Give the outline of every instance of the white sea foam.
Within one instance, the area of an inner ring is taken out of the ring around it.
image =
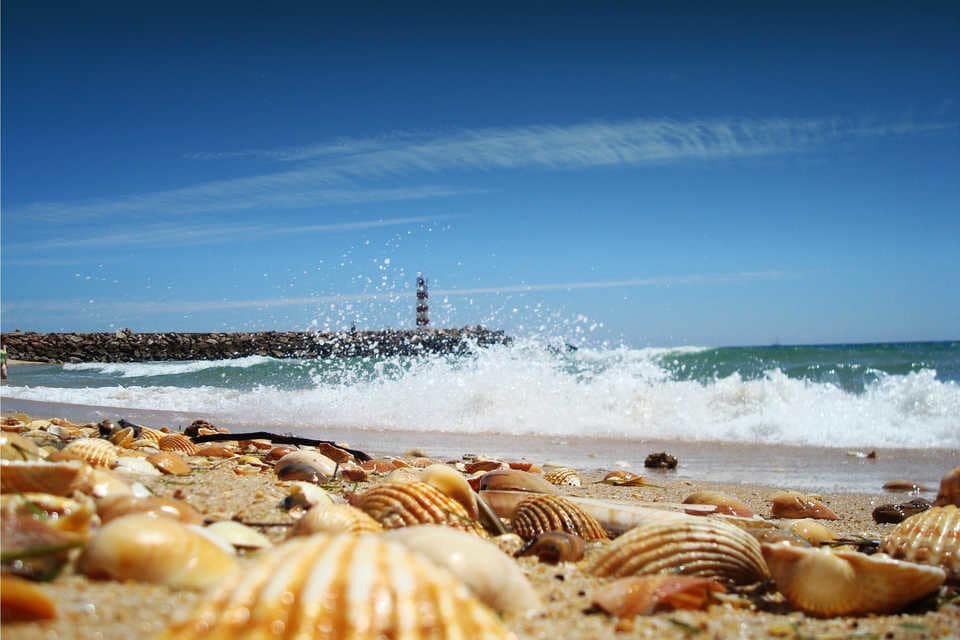
[[[164,376],[188,374],[215,368],[247,368],[272,361],[272,358],[261,356],[249,356],[233,359],[182,361],[107,363],[92,362],[88,363],[70,363],[62,365],[65,371],[88,371],[110,376],[125,378]]]
[[[580,351],[566,359],[530,345],[510,348],[489,348],[468,359],[437,357],[379,363],[373,376],[352,376],[337,383],[321,383],[319,375],[311,388],[294,390],[265,386],[245,391],[203,386],[106,386],[98,388],[4,387],[3,396],[46,401],[173,411],[249,424],[289,428],[334,425],[470,433],[546,434],[556,436],[596,435],[609,437],[796,444],[852,447],[960,448],[956,418],[960,413],[960,385],[938,380],[929,368],[906,375],[882,375],[858,395],[831,384],[797,380],[774,368],[758,379],[747,380],[736,374],[706,382],[673,379],[658,363],[665,354],[662,350],[632,350]],[[166,368],[202,366],[251,366],[267,359],[247,358],[237,361],[213,363],[164,363],[137,365],[97,365],[103,373],[115,366],[125,376],[143,367],[157,375]]]

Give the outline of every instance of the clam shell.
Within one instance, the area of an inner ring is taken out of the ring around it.
[[[598,521],[572,501],[560,496],[542,494],[531,496],[518,505],[513,515],[512,526],[515,533],[525,540],[530,540],[550,531],[562,531],[580,536],[586,540],[607,540],[608,536]]]
[[[711,578],[676,575],[650,575],[623,578],[604,585],[594,591],[592,595],[593,604],[615,617],[632,617],[638,615],[649,615],[659,610],[688,609],[703,609],[710,602],[710,594],[716,592],[722,593],[726,591],[722,584]]]
[[[176,589],[202,590],[211,587],[236,566],[235,558],[205,535],[172,519],[133,513],[109,522],[91,540],[78,562],[79,572],[96,579],[131,580],[164,585]]]
[[[423,639],[432,638],[468,638],[480,640],[514,639],[491,611],[472,596],[468,588],[446,572],[398,544],[368,535],[318,535],[292,540],[263,553],[255,565],[240,568],[202,598],[196,608],[184,618],[174,621],[160,640],[239,640],[270,637],[275,640],[299,638],[369,640],[385,638]]]
[[[492,542],[452,528],[433,525],[423,525],[392,530],[383,535],[385,539],[398,542],[407,548],[425,557],[433,563],[446,569],[468,586],[475,596],[498,613],[523,614],[541,608],[540,599],[518,565]]]
[[[768,574],[760,549],[760,544],[753,536],[738,527],[719,520],[689,516],[682,519],[639,526],[616,539],[591,560],[586,568],[586,572],[603,577],[622,577],[661,573],[674,573],[716,578],[738,584],[749,584],[764,579]]]
[[[838,516],[834,513],[820,501],[811,497],[795,492],[786,492],[775,495],[772,499],[772,513],[774,517],[794,519],[806,518],[838,520]]]
[[[949,505],[960,506],[960,466],[953,469],[942,478],[937,496],[935,502],[935,506],[944,506]]]
[[[92,469],[83,462],[75,460],[60,462],[30,461],[1,461],[0,466],[0,489],[4,492],[32,492],[68,496],[76,490],[84,491],[89,488]]]
[[[585,547],[585,541],[580,536],[560,531],[551,531],[542,534],[528,543],[515,554],[519,557],[536,557],[538,561],[550,564],[556,564],[560,562],[576,562],[583,558]]]
[[[97,501],[97,512],[104,524],[124,516],[134,514],[148,515],[154,517],[163,517],[181,521],[186,524],[202,524],[203,516],[190,505],[182,500],[158,496],[138,497],[131,495],[115,495],[102,498]]]
[[[315,451],[297,450],[282,457],[276,462],[275,469],[278,479],[285,481],[290,480],[303,481],[316,483],[325,482],[333,477],[337,468],[337,462]]]
[[[918,563],[938,566],[946,571],[948,582],[960,582],[960,508],[953,505],[932,508],[910,517],[894,527],[882,541],[880,551],[888,554],[892,557]]]
[[[205,532],[239,550],[255,550],[274,546],[262,533],[244,524],[230,520],[223,520],[211,524],[205,528]]]
[[[118,454],[116,446],[106,440],[91,438],[81,438],[68,443],[59,453],[68,459],[73,458],[85,461],[92,466],[110,468],[115,464]]]
[[[749,518],[754,515],[753,511],[747,506],[734,497],[721,492],[704,490],[696,492],[688,496],[683,500],[683,504],[689,504],[712,505],[717,507],[715,513]]]
[[[162,451],[173,451],[188,456],[192,456],[196,455],[199,448],[188,436],[178,433],[161,436],[157,442],[158,448]]]
[[[55,619],[57,615],[55,603],[45,590],[31,581],[11,575],[4,574],[0,579],[0,618],[5,623],[33,621]]]
[[[189,464],[181,457],[176,453],[172,451],[161,451],[145,458],[164,474],[175,475],[188,475],[191,470]]]
[[[364,533],[377,533],[383,531],[383,526],[364,511],[346,504],[318,504],[307,511],[294,525],[289,532],[288,537],[306,536],[318,533],[334,534],[343,533],[359,534]]]
[[[472,532],[482,536],[487,534],[478,521],[471,518],[465,508],[457,501],[451,498],[431,485],[421,482],[398,483],[394,482],[384,482],[355,497],[354,505],[364,511],[388,529],[421,524],[440,524]]]
[[[854,551],[837,551],[825,548],[800,547],[782,543],[762,545],[762,552],[777,587],[791,605],[809,615],[823,617],[896,612],[910,603],[936,590],[944,581],[945,575],[942,569],[893,559],[883,554],[868,556]]]
[[[578,473],[573,469],[565,467],[559,467],[545,473],[543,478],[554,485],[563,486],[581,486],[582,482]]]

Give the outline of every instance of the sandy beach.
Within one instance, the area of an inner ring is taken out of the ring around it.
[[[717,490],[733,495],[770,523],[786,526],[789,521],[772,518],[771,497],[785,489],[806,489],[826,481],[816,477],[821,467],[841,466],[828,482],[844,477],[907,478],[934,489],[921,495],[933,498],[937,479],[957,463],[956,452],[879,452],[874,462],[836,451],[826,461],[824,451],[814,449],[701,445],[635,442],[626,450],[622,443],[589,440],[558,442],[547,440],[446,437],[430,435],[339,431],[322,435],[364,449],[376,457],[401,456],[412,448],[440,462],[456,463],[477,456],[509,461],[526,460],[538,465],[567,464],[578,468],[583,486],[560,486],[560,494],[603,499],[619,503],[670,507],[697,490]],[[622,620],[592,610],[591,595],[601,580],[584,572],[582,563],[545,564],[527,557],[517,561],[544,603],[543,609],[523,616],[506,616],[502,622],[520,638],[688,638],[692,637],[881,638],[960,638],[960,613],[955,590],[944,590],[938,598],[926,598],[899,615],[817,619],[792,610],[776,594],[759,597],[744,592],[702,611],[674,611]],[[198,603],[204,596],[145,583],[94,581],[68,570],[43,587],[58,605],[58,618],[49,622],[4,624],[3,636],[21,638],[149,638],[162,630],[174,614]],[[237,460],[192,457],[189,476],[136,477],[155,495],[184,498],[210,521],[232,519],[253,524],[276,544],[282,540],[294,518],[278,506],[290,489],[289,483],[278,481],[271,467],[256,473],[239,473]],[[827,524],[841,537],[881,539],[894,525],[875,523],[870,514],[878,504],[905,501],[917,495],[883,492],[882,481],[870,490],[835,490],[821,493],[824,502],[840,519]],[[664,448],[680,459],[678,471],[644,471],[652,486],[615,486],[598,483],[607,471],[630,466],[640,473],[635,461]],[[35,404],[28,406],[4,401],[3,415],[30,408],[34,417],[58,415],[78,424],[94,419],[102,408],[52,407],[58,413],[45,413]],[[328,484],[333,492],[360,491],[383,478],[372,474],[369,482]],[[130,419],[171,417],[123,412]],[[807,482],[793,482],[806,469]],[[159,427],[170,422],[159,421],[141,423]],[[850,480],[852,486],[863,487],[861,480]]]

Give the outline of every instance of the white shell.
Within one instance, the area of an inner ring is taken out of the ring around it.
[[[226,542],[236,549],[260,549],[274,546],[263,534],[248,526],[241,523],[229,520],[216,522],[204,528],[208,534]]]
[[[883,540],[879,550],[893,557],[919,563],[939,566],[947,572],[947,579],[951,582],[960,582],[960,508],[954,505],[935,507],[909,517],[894,527]]]
[[[121,456],[117,458],[114,470],[118,472],[151,476],[159,476],[163,474],[152,464],[144,458],[129,456]]]

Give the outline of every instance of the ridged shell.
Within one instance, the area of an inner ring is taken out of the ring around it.
[[[303,450],[298,450],[282,457],[276,464],[275,469],[278,479],[285,481],[303,481],[315,483],[325,482],[333,477],[338,465],[335,461],[318,452]]]
[[[93,466],[99,467],[110,468],[115,464],[118,454],[117,447],[107,440],[89,438],[81,438],[68,443],[60,452],[62,455],[82,460]]]
[[[61,462],[29,461],[20,462],[14,461],[3,461],[0,465],[0,489],[4,492],[34,492],[68,496],[77,490],[84,491],[89,489],[92,469],[86,464],[77,460]]]
[[[944,476],[941,481],[937,497],[934,504],[937,506],[944,506],[949,505],[960,506],[960,466],[953,469]]]
[[[818,519],[839,520],[838,516],[819,500],[794,492],[786,492],[775,495],[772,499],[772,513],[774,517],[791,519],[810,518]]]
[[[147,427],[141,427],[139,435],[136,437],[139,439],[146,439],[151,440],[156,443],[159,443],[160,439],[168,435],[168,434],[163,431]]]
[[[545,473],[543,477],[549,482],[554,485],[563,486],[581,486],[582,482],[580,476],[575,470],[565,467],[559,467]]]
[[[880,551],[888,554],[892,557],[918,563],[939,566],[947,572],[947,579],[951,582],[960,582],[960,508],[953,505],[935,507],[908,518],[893,528],[881,543]]]
[[[164,517],[180,521],[186,524],[202,524],[203,516],[189,504],[181,500],[159,496],[139,497],[131,495],[115,495],[103,498],[97,501],[97,512],[104,524],[111,521],[127,515],[136,514],[147,515],[155,517]]]
[[[292,540],[263,553],[256,564],[239,569],[206,594],[187,618],[175,621],[159,640],[240,640],[269,637],[273,640],[308,638],[315,640],[354,640],[456,638],[483,640],[514,639],[492,612],[473,597],[467,587],[442,570],[398,544],[369,535],[318,535]]]
[[[747,506],[734,497],[721,492],[703,490],[705,491],[698,491],[688,496],[683,500],[683,504],[702,505],[712,505],[717,508],[715,513],[749,518],[754,515],[753,511]]]
[[[161,436],[158,441],[158,448],[162,451],[173,451],[188,456],[195,456],[199,448],[189,437],[183,434],[177,433]]]
[[[172,519],[136,514],[121,517],[107,524],[91,539],[79,561],[79,570],[89,577],[99,579],[132,580],[164,585],[177,589],[203,590],[212,586],[236,566],[235,558],[207,536]]]
[[[464,532],[436,525],[423,525],[392,530],[383,535],[385,539],[398,542],[407,548],[425,557],[435,564],[446,569],[469,587],[475,596],[498,613],[524,614],[541,607],[540,599],[519,566],[492,542]]]
[[[577,505],[564,497],[544,494],[530,496],[518,505],[513,515],[512,526],[515,533],[525,540],[530,540],[550,531],[561,531],[577,535],[586,540],[608,540],[608,535],[597,520]]]
[[[476,495],[464,477],[454,468],[444,464],[434,464],[422,469],[419,473],[420,480],[436,488],[446,495],[459,502],[464,507],[471,518],[478,518],[479,514]]]
[[[310,509],[294,524],[287,537],[306,536],[318,533],[334,534],[343,533],[359,534],[364,533],[377,533],[383,531],[383,526],[362,510],[346,504],[318,504]]]
[[[364,511],[388,529],[421,524],[441,524],[485,536],[486,532],[477,520],[472,519],[461,504],[430,485],[423,482],[398,483],[394,482],[384,482],[355,497],[354,506]]]
[[[932,592],[944,582],[945,575],[942,569],[893,559],[883,554],[867,555],[850,551],[837,551],[825,548],[800,547],[782,543],[762,545],[762,552],[777,587],[791,605],[809,615],[823,617],[896,612],[908,604]]]
[[[603,577],[618,577],[662,573],[675,573],[716,578],[738,584],[750,584],[763,579],[768,575],[758,541],[747,532],[731,524],[709,518],[685,516],[684,519],[639,526],[616,539],[591,560],[586,569],[588,573]]]
[[[710,602],[710,593],[727,591],[722,584],[711,578],[676,575],[651,575],[622,578],[602,586],[593,592],[592,599],[594,604],[613,616],[629,618],[638,615],[650,615],[659,610],[686,609],[703,609]]]

